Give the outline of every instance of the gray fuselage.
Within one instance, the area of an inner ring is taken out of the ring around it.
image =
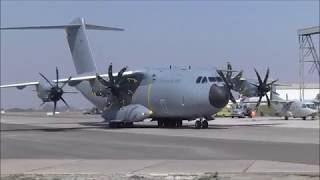
[[[193,119],[193,118],[210,116],[220,111],[229,101],[229,94],[220,78],[214,73],[216,71],[198,71],[187,69],[147,69],[143,71],[144,77],[140,84],[132,96],[131,104],[139,104],[144,106],[153,112],[153,117],[162,118],[176,118]],[[107,105],[107,98],[103,97],[99,97],[92,95],[91,86],[89,82],[83,81],[75,87],[91,102],[100,109],[103,110]],[[221,91],[212,90],[213,87],[221,89]],[[210,99],[210,92],[212,98]]]

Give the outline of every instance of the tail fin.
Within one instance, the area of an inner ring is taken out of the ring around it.
[[[77,18],[67,25],[51,26],[37,26],[19,27],[15,27],[1,28],[1,30],[20,30],[43,29],[65,29],[69,46],[72,56],[76,70],[77,74],[81,74],[89,72],[96,72],[96,67],[95,62],[93,58],[88,39],[86,32],[87,29],[96,30],[104,30],[123,31],[123,29],[110,27],[93,25],[85,23],[84,18]]]

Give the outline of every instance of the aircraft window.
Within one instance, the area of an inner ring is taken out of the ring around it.
[[[202,76],[199,76],[196,80],[196,82],[197,84],[201,82]]]
[[[209,81],[212,82],[216,82],[218,80],[214,77],[208,77]]]
[[[207,83],[207,77],[203,77],[201,84],[202,83]]]
[[[304,108],[316,109],[315,104],[303,104],[303,106],[306,106]]]
[[[223,81],[221,77],[216,77],[216,78],[218,82],[222,82]]]

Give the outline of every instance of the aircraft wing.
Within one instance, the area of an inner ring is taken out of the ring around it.
[[[24,83],[13,84],[5,85],[1,85],[0,88],[5,88],[16,87],[18,89],[24,89],[26,86],[39,85],[39,82],[28,82]]]
[[[71,86],[74,86],[78,84],[83,81],[88,81],[96,79],[96,74],[92,75],[91,74],[89,75],[80,76],[76,77],[73,77],[70,79],[68,84]],[[143,74],[143,72],[141,71],[127,71],[123,73],[123,76],[127,76],[132,77],[137,76]],[[63,83],[68,81],[68,78],[64,78],[66,79],[59,79],[59,83]],[[108,78],[108,74],[99,74],[99,76],[104,78]],[[113,76],[117,76],[117,73],[113,73]],[[55,82],[56,82],[56,80],[52,81]]]
[[[74,86],[78,84],[83,81],[88,81],[96,79],[96,75],[95,74],[93,75],[87,75],[75,77],[71,78],[68,84],[71,86]],[[0,88],[6,88],[15,87],[20,90],[26,88],[24,87],[35,85],[39,85],[39,82],[27,82],[25,83],[11,84],[5,85],[1,85]],[[135,77],[136,76],[143,74],[143,72],[141,71],[126,71],[128,72],[124,72],[123,76]],[[63,78],[65,79],[59,79],[59,83],[64,83],[68,81],[68,78]],[[101,74],[100,76],[104,78],[108,77],[108,74]],[[117,73],[112,74],[115,76],[117,76]],[[56,82],[56,80],[51,81],[54,82]]]

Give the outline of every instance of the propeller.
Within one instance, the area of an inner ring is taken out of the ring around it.
[[[268,105],[269,108],[271,104],[270,101],[270,100],[267,94],[268,92],[272,90],[272,86],[276,81],[277,83],[278,79],[270,82],[268,83],[269,74],[270,72],[269,68],[268,68],[265,76],[263,82],[261,78],[261,77],[255,68],[254,70],[257,76],[259,85],[251,83],[249,84],[251,84],[257,88],[259,99],[256,105],[257,108],[260,105],[262,97],[265,96],[266,96],[267,101]]]
[[[63,97],[61,96],[65,93],[75,93],[73,92],[65,92],[63,91],[63,87],[70,81],[72,77],[70,76],[66,82],[64,82],[60,87],[59,84],[59,72],[57,66],[56,68],[56,79],[55,84],[53,84],[41,73],[39,73],[42,78],[51,86],[49,90],[48,97],[49,101],[53,102],[54,104],[53,115],[55,115],[56,111],[57,103],[59,100],[63,100],[62,101],[66,106],[69,110],[70,107]],[[47,102],[45,102],[40,105],[42,105]]]
[[[229,90],[229,95],[230,99],[233,103],[237,103],[236,102],[235,98],[234,98],[232,93],[231,90],[234,89],[234,85],[233,78],[232,79],[233,72],[235,72],[237,71],[233,71],[232,67],[230,63],[231,62],[227,62],[227,70],[217,70],[217,72],[227,86]],[[241,71],[234,77],[241,77],[243,72]],[[224,75],[223,71],[227,72]]]
[[[111,63],[108,68],[108,73],[109,81],[107,81],[104,79],[98,74],[96,74],[96,77],[99,82],[103,85],[107,87],[111,91],[112,95],[116,97],[119,102],[123,105],[124,105],[125,101],[123,97],[122,93],[125,92],[128,94],[132,93],[128,90],[127,89],[124,85],[125,85],[125,83],[129,81],[127,77],[123,76],[124,72],[126,71],[128,67],[127,66],[122,68],[118,73],[117,76],[113,76],[113,74],[112,63]]]
[[[217,70],[217,72],[224,82],[228,88],[229,92],[229,96],[230,100],[234,103],[236,103],[235,97],[234,99],[232,92],[231,91],[232,87],[233,89],[233,85],[230,81],[229,82],[227,78],[221,70]]]

